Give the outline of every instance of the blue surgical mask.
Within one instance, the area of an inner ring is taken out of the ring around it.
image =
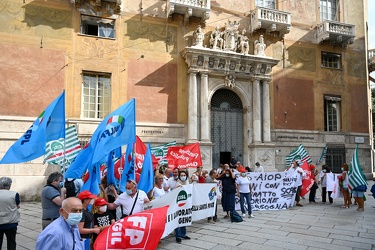
[[[322,172],[326,173],[326,170],[325,169],[321,171],[324,171]]]
[[[126,189],[126,193],[129,195],[132,195],[133,192],[132,189]]]
[[[181,178],[181,181],[186,181],[186,176],[181,176],[180,180]]]
[[[344,171],[344,168],[341,168],[342,171]]]
[[[75,225],[76,225],[81,221],[82,217],[82,213],[68,213],[68,218],[66,220],[67,223],[72,226]]]
[[[64,183],[65,182],[61,181],[58,186],[58,188],[62,189],[61,188],[63,187]]]
[[[229,174],[225,174],[227,178],[228,177],[231,176]]]

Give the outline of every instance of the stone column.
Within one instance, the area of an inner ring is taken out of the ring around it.
[[[253,142],[261,142],[261,111],[260,92],[260,82],[258,79],[254,79],[253,82],[253,93],[252,97],[253,105]]]
[[[210,141],[210,120],[208,106],[208,99],[207,101],[208,95],[208,77],[207,72],[201,72],[201,96],[200,101],[201,121],[200,119],[201,133],[200,132],[201,137],[200,140],[206,142]]]
[[[188,80],[189,78],[188,87],[189,85],[188,94],[188,124],[187,139],[187,143],[195,143],[198,139],[198,110],[197,83],[197,72],[195,71],[189,71],[189,75]]]
[[[271,141],[270,124],[270,109],[269,86],[269,82],[268,80],[264,80],[262,81],[263,89],[262,97],[263,107],[262,117],[263,121],[263,142],[269,142]]]

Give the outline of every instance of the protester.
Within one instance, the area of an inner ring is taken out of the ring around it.
[[[167,166],[164,171],[163,178],[163,186],[164,190],[166,193],[170,191],[170,189],[168,184],[168,180],[172,175],[172,173],[171,168],[170,170]]]
[[[179,172],[179,169],[178,168],[174,168],[172,174],[174,175],[168,179],[168,185],[170,189],[171,190],[175,189],[177,184]]]
[[[84,243],[81,239],[78,227],[77,225],[80,221],[82,217],[82,203],[79,199],[75,197],[65,199],[62,203],[62,207],[59,209],[60,217],[54,221],[44,230],[40,233],[37,239],[36,246],[36,250],[65,250],[69,249],[80,250],[84,250]]]
[[[181,226],[183,227],[178,227],[175,229],[175,233],[176,241],[177,243],[181,244],[182,239],[191,239],[190,237],[186,235],[186,226]],[[178,179],[179,179],[177,183],[177,187],[181,187],[181,186],[189,184],[187,170],[180,170],[178,175]]]
[[[105,199],[101,198],[97,198],[94,203],[97,212],[94,215],[94,228],[99,228],[100,232],[101,232],[112,224],[116,223],[115,222],[115,218],[112,215],[107,208],[108,203]],[[94,243],[97,237],[95,233],[93,236],[93,241]]]
[[[309,165],[310,175],[311,173],[310,177],[312,181],[313,179],[313,184],[310,189],[309,198],[309,203],[316,203],[315,199],[316,193],[317,188],[318,190],[318,184],[316,182],[316,174],[317,174],[315,165],[311,164]]]
[[[100,197],[104,198],[108,203],[112,203],[116,200],[118,196],[115,186],[112,184],[108,185],[107,180],[107,176],[104,176],[99,187],[100,187]],[[121,208],[117,209],[112,209],[114,210],[108,209],[108,210],[112,215],[115,220],[117,220],[121,218]]]
[[[300,197],[302,186],[302,180],[305,175],[306,175],[302,168],[299,167],[299,163],[295,161],[285,170],[287,171],[291,170],[292,171],[294,170],[296,174],[297,179],[296,181],[297,191],[295,196],[296,206],[298,206],[302,207],[304,205],[300,204]]]
[[[202,174],[202,167],[197,167],[197,168],[196,172],[193,173],[191,177],[191,181],[193,184],[198,183],[204,183],[204,178]]]
[[[342,191],[344,198],[344,206],[343,204],[342,208],[350,208],[350,195],[348,186],[349,184],[349,180],[348,174],[349,168],[348,164],[344,163],[341,168],[342,172],[341,176],[342,186]]]
[[[60,212],[59,212],[62,202],[65,198],[66,188],[62,187],[62,183],[63,175],[58,172],[54,172],[49,175],[47,179],[47,183],[42,190],[41,194],[42,212],[42,231],[51,223],[60,216]]]
[[[240,170],[240,175],[236,180],[237,194],[240,198],[240,205],[242,213],[242,217],[246,217],[246,213],[244,205],[246,199],[247,208],[248,210],[248,214],[249,218],[254,218],[254,215],[252,214],[251,205],[251,201],[252,189],[250,179],[247,175],[245,168]]]
[[[255,165],[254,172],[264,172],[264,170],[263,166],[261,166],[259,162],[256,162]]]
[[[123,218],[143,211],[143,207],[144,203],[148,203],[149,201],[147,195],[144,191],[140,190],[137,189],[137,183],[133,180],[128,180],[126,183],[126,192],[125,192],[118,196],[118,198],[112,203],[108,203],[108,208],[111,209],[115,209],[119,206],[122,206],[123,215],[122,216]]]
[[[66,189],[66,196],[65,198],[73,197],[77,197],[84,183],[82,179],[67,178],[66,180],[65,178],[64,186]]]
[[[223,218],[229,218],[230,211],[231,212],[235,210],[235,193],[236,195],[235,177],[234,170],[232,169],[227,168],[226,170],[219,175],[217,179],[221,180],[222,182],[222,201],[221,199],[223,209],[226,214]],[[229,165],[225,164],[225,168]]]
[[[205,183],[215,183],[217,184],[216,189],[218,194],[219,185],[218,187],[218,181],[216,180],[217,174],[217,170],[212,168],[209,174],[205,179]],[[215,215],[212,217],[208,217],[208,222],[211,223],[216,223],[217,219],[217,203],[216,201],[215,211]]]
[[[97,197],[90,192],[91,191],[85,190],[78,194],[78,198],[81,200],[82,204],[82,218],[78,225],[79,230],[81,237],[84,241],[85,247],[86,250],[90,250],[90,243],[92,236],[92,234],[99,234],[101,230],[97,228],[93,228],[93,224],[92,224],[94,217],[92,213],[88,210],[88,206],[94,204],[94,199]]]
[[[231,159],[230,164],[229,162],[229,166],[232,168],[235,168],[236,166],[237,161],[236,161],[234,156],[232,156]]]
[[[362,184],[354,188],[352,191],[353,196],[355,200],[358,205],[357,211],[363,212],[364,210],[364,196],[367,189],[367,185]],[[366,179],[364,175],[363,178],[364,179]]]
[[[164,188],[163,187],[164,180],[163,175],[159,174],[156,174],[154,178],[154,185],[153,189],[151,189],[148,195],[149,199],[151,200],[156,199],[162,196],[166,193]]]
[[[1,177],[0,180],[0,249],[2,249],[3,238],[5,233],[7,240],[7,250],[16,250],[16,235],[18,223],[20,220],[20,214],[18,210],[20,207],[20,197],[18,192],[10,190],[12,183],[12,179],[8,177]]]
[[[323,165],[322,168],[322,170],[320,174],[322,191],[322,203],[324,204],[326,203],[327,193],[327,174],[332,172],[331,171],[330,169],[327,165]],[[330,204],[333,204],[333,199],[331,196],[332,191],[328,191],[328,197]]]
[[[249,166],[246,166],[245,168],[246,172],[252,172]]]

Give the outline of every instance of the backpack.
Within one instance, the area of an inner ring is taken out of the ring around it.
[[[232,211],[231,213],[230,211],[230,216],[232,224],[234,222],[242,222],[243,220],[242,216],[236,211]]]
[[[74,183],[75,179],[73,179],[70,181],[69,182],[66,178],[64,185],[64,186],[66,189],[66,198],[72,197],[76,197],[75,185]]]

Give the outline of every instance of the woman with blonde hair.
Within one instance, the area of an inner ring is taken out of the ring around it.
[[[164,195],[165,194],[165,190],[163,186],[164,180],[164,178],[162,174],[156,174],[154,180],[154,188],[149,192],[148,196],[150,200],[158,198]]]

